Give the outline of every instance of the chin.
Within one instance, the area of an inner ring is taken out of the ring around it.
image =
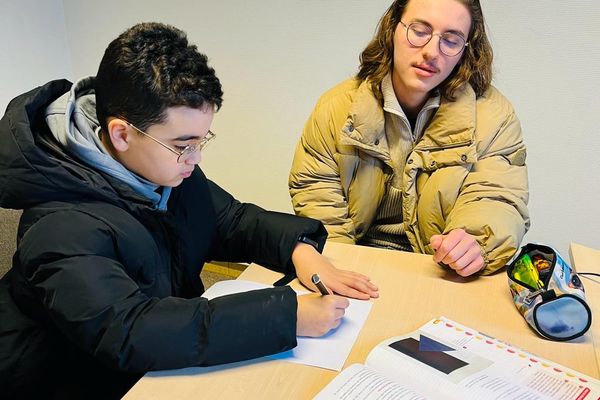
[[[184,179],[180,177],[166,181],[154,182],[160,186],[169,187],[176,187],[180,185],[183,181]]]
[[[418,80],[420,81],[415,82],[413,86],[413,90],[424,93],[429,93],[433,90],[434,90],[439,86],[441,82],[424,81]]]
[[[175,187],[180,186],[178,185],[182,184],[184,179],[180,178],[179,179],[171,181],[170,183],[164,185],[164,186]]]

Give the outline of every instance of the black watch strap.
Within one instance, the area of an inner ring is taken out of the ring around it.
[[[319,251],[319,244],[315,241],[304,235],[301,235],[298,240],[300,242],[302,242],[308,244],[312,246],[318,251]]]
[[[291,281],[297,277],[295,271],[285,275],[280,279],[275,282],[274,282],[273,286],[281,286],[286,285],[291,282]],[[298,242],[300,242],[308,244],[312,246],[319,252],[320,252],[318,242],[315,241],[305,235],[301,235],[298,239]]]

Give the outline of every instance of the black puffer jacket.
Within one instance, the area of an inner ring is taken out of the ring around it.
[[[50,133],[44,119],[45,107],[71,88],[68,81],[55,81],[14,99],[0,122],[0,207],[24,209],[19,229],[17,250],[11,271],[0,281],[0,385],[2,396],[39,396],[43,398],[110,398],[122,395],[144,371],[224,363],[253,358],[290,349],[296,345],[296,298],[292,290],[286,287],[228,296],[210,301],[199,297],[204,290],[199,274],[205,260],[219,260],[255,262],[285,272],[293,272],[290,256],[299,236],[305,233],[323,245],[326,234],[321,224],[313,220],[267,211],[253,205],[240,203],[222,189],[207,179],[199,168],[170,194],[167,211],[158,211],[126,185],[83,164],[64,152]]]

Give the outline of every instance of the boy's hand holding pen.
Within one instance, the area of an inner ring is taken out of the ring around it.
[[[301,283],[307,287],[319,290],[319,294],[297,295],[297,336],[305,336],[318,337],[323,335],[339,326],[345,313],[345,309],[350,305],[349,300],[345,296],[366,300],[379,296],[378,289],[366,276],[356,272],[341,270],[333,266],[330,261],[309,244],[300,241],[293,250],[291,260],[295,268],[296,275]],[[321,281],[321,277],[325,278],[327,286]]]
[[[311,336],[316,337],[321,336],[340,325],[346,309],[349,305],[349,301],[347,298],[333,294],[320,279],[319,274],[312,274],[311,281],[319,291],[320,295],[313,294],[298,296],[297,332],[298,336]]]

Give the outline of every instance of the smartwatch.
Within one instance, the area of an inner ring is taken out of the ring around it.
[[[298,242],[300,242],[308,244],[312,246],[318,251],[319,251],[319,244],[315,241],[311,239],[305,235],[301,235],[298,239]]]

